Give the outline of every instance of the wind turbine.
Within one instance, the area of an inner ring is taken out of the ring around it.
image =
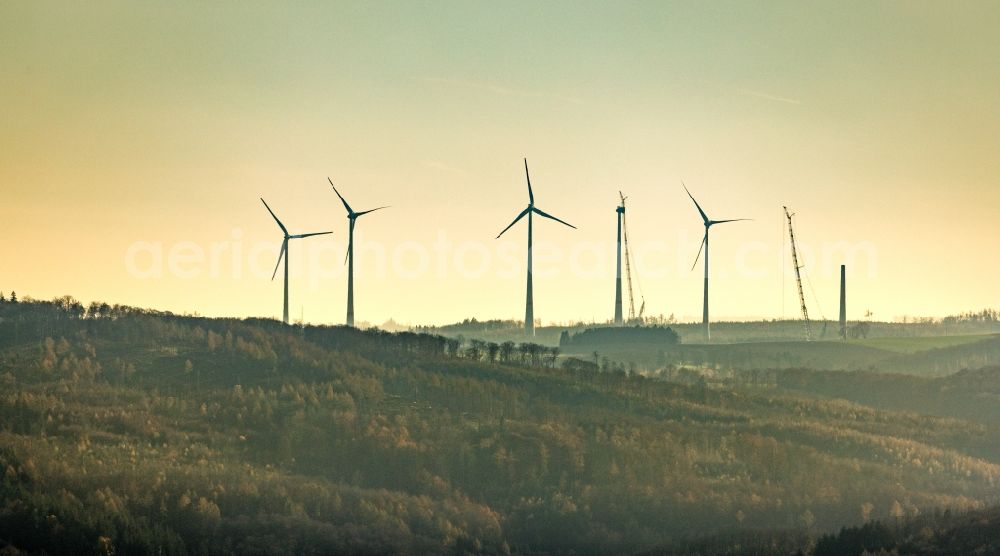
[[[345,256],[345,264],[348,264],[348,270],[349,274],[348,281],[347,314],[346,322],[347,326],[354,327],[354,296],[353,255],[353,235],[356,219],[364,215],[385,208],[389,207],[385,206],[361,212],[355,212],[336,188],[330,178],[328,177],[331,186],[342,202],[347,212],[347,217],[349,220],[349,243],[347,252]]]
[[[288,240],[320,235],[331,234],[332,232],[325,232],[291,235],[283,224],[262,198],[260,199],[283,232],[284,237],[278,259],[272,277],[273,281],[275,277],[283,257],[285,262],[284,269],[284,292],[283,315],[283,322],[287,325],[289,321],[288,282],[289,272],[288,253]]]
[[[625,212],[625,203],[626,197],[620,192],[621,204],[616,208],[617,218],[617,261],[616,284],[615,309],[614,322],[617,327],[623,325],[622,302],[622,223]]]
[[[710,340],[709,309],[709,272],[708,267],[709,259],[708,244],[710,227],[717,224],[740,221],[746,221],[751,219],[741,219],[711,220],[706,214],[682,182],[682,185],[689,196],[694,203],[703,220],[705,228],[705,234],[692,268],[692,271],[697,263],[703,249],[705,257],[703,315],[703,323],[706,340]]]
[[[526,159],[524,160],[529,197],[529,205],[497,236],[497,240],[501,236],[522,218],[526,215],[528,216],[528,243],[527,276],[526,310],[525,315],[525,331],[527,336],[534,336],[533,299],[532,270],[532,233],[533,229],[532,214],[535,213],[545,218],[551,219],[570,227],[576,229],[576,227],[568,223],[542,211],[534,206],[534,200],[530,182],[530,177]]]

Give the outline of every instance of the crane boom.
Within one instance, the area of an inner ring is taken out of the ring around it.
[[[794,265],[798,293],[805,331],[807,341],[811,341],[812,337],[810,321],[807,307],[805,301],[803,288],[800,271],[801,267],[798,262],[796,245],[792,222],[792,214],[790,214],[787,207],[783,207],[785,215],[787,219],[792,253],[793,267]]]
[[[628,237],[627,221],[625,212],[623,210],[622,217],[622,224],[624,241],[626,274],[626,280],[628,289],[629,305],[628,319],[627,322],[632,322],[635,318],[635,309],[631,275],[630,255]],[[622,208],[624,209],[626,198],[620,194]]]

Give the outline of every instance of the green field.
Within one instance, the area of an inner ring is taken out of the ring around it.
[[[847,327],[852,328],[863,324],[867,327],[866,339],[854,342],[863,344],[877,339],[897,339],[907,343],[912,342],[922,346],[925,339],[950,337],[941,344],[915,348],[917,351],[957,345],[977,337],[981,339],[994,334],[1000,334],[1000,322],[934,322],[906,323],[873,321],[863,323],[849,322]],[[801,320],[762,320],[742,322],[713,322],[711,326],[712,345],[772,342],[802,342],[806,338]],[[519,342],[526,341],[522,325],[513,321],[467,321],[446,326],[420,328],[415,331],[496,342],[510,341]],[[612,326],[609,322],[578,323],[537,325],[532,342],[552,346],[558,345],[560,334],[564,331],[574,334],[590,328]],[[680,335],[682,344],[704,344],[703,328],[700,323],[660,321],[650,321],[645,324],[669,326]],[[837,321],[812,321],[812,328],[814,341],[839,341]],[[910,348],[898,350],[873,343],[873,347],[901,353],[912,353]]]
[[[872,347],[893,352],[910,354],[935,349],[947,348],[975,343],[997,336],[993,334],[972,334],[968,335],[942,336],[910,337],[882,337],[851,341],[848,343]]]
[[[1000,335],[994,334],[909,337],[884,337],[846,341],[768,341],[709,344],[687,343],[671,346],[640,344],[616,348],[573,346],[564,350],[565,355],[592,361],[594,350],[602,358],[651,371],[670,366],[703,366],[737,370],[803,368],[807,369],[888,372],[927,376],[943,376],[969,368],[1000,364]]]

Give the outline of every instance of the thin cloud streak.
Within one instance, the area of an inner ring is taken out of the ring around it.
[[[746,89],[740,89],[736,92],[741,95],[754,97],[762,99],[790,104],[800,105],[803,103],[799,100],[770,94],[758,91]]]
[[[585,104],[584,100],[578,97],[569,96],[551,93],[510,88],[490,83],[449,78],[426,77],[421,80],[427,82],[455,86],[486,91],[501,96],[506,96],[524,98],[544,98],[577,105]]]

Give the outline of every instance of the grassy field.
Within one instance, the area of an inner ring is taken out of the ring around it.
[[[912,348],[917,351],[957,345],[976,337],[984,338],[989,335],[1000,333],[1000,323],[969,322],[957,323],[902,323],[877,321],[868,323],[867,339],[857,343],[884,339],[889,343],[884,347],[876,342],[871,346],[898,353],[913,353]],[[805,336],[802,322],[798,320],[767,320],[747,322],[712,322],[712,345],[770,342],[804,342]],[[474,338],[494,342],[512,341],[519,342],[526,341],[522,327],[513,325],[499,327],[489,326],[485,322],[425,328],[421,331],[452,337]],[[558,345],[560,334],[564,331],[574,334],[589,328],[610,326],[610,323],[573,323],[568,324],[536,326],[532,342],[552,346]],[[690,345],[703,343],[703,329],[700,323],[663,323],[669,326],[681,336],[681,343]],[[838,341],[839,324],[834,321],[812,321],[813,338],[819,341]],[[918,347],[893,349],[891,340],[899,340],[906,347],[911,340]],[[924,339],[938,338],[949,337],[940,344],[923,343]],[[849,322],[850,327],[857,326],[858,322]]]
[[[893,352],[854,343],[823,341],[808,342],[802,341],[769,341],[757,342],[710,344],[683,344],[672,346],[661,346],[646,344],[613,348],[589,348],[585,346],[573,346],[564,350],[567,355],[591,359],[595,350],[599,352],[599,357],[626,363],[633,363],[644,369],[662,368],[668,365],[683,366],[704,366],[740,369],[801,368],[851,370],[870,369],[875,367],[881,362],[896,356]]]
[[[871,347],[892,352],[910,354],[935,349],[939,349],[976,343],[995,336],[991,334],[972,334],[968,335],[942,336],[910,337],[881,337],[850,341],[849,343]]]
[[[666,346],[642,344],[619,348],[589,348],[585,346],[574,346],[564,350],[565,355],[591,360],[595,350],[612,361],[635,364],[641,369],[653,370],[670,365],[681,366],[690,365],[737,369],[764,369],[803,368],[819,370],[836,370],[890,372],[929,376],[942,376],[965,369],[1000,364],[1000,334],[982,335],[931,336],[921,337],[887,337],[847,341],[769,341],[709,344],[685,344]]]

